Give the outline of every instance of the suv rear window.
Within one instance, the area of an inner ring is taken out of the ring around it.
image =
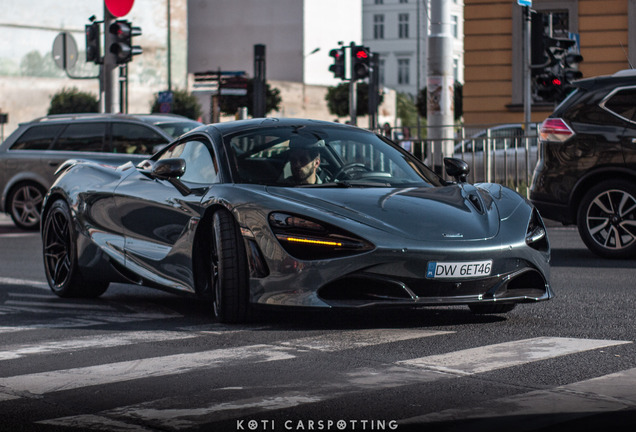
[[[56,142],[54,149],[60,151],[73,151],[96,152],[102,152],[103,148],[106,124],[104,121],[99,123],[73,123],[69,125]]]
[[[35,126],[31,127],[24,132],[11,147],[11,150],[44,150],[48,149],[53,141],[65,126],[57,123],[56,125],[49,125]]]
[[[604,107],[623,118],[633,122],[636,121],[636,88],[630,88],[617,91],[614,95],[613,95],[604,103]]]

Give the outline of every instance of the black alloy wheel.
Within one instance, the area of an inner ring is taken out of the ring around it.
[[[248,312],[248,295],[249,289],[248,285],[247,260],[244,244],[239,228],[232,215],[227,210],[217,210],[213,216],[213,237],[211,255],[211,269],[212,285],[214,289],[214,299],[213,306],[215,317],[219,322],[234,323],[246,321]]]
[[[591,188],[582,199],[578,209],[577,222],[580,235],[585,244],[592,252],[607,258],[626,258],[636,255],[636,185],[627,181],[613,180],[601,183]]]
[[[61,199],[54,202],[47,214],[43,227],[42,235],[43,241],[43,253],[45,272],[51,290],[60,297],[97,297],[104,293],[108,287],[108,283],[100,282],[86,281],[80,273],[77,258],[75,238],[70,210],[68,204]]]
[[[21,183],[13,189],[9,197],[7,206],[11,217],[16,226],[22,229],[34,231],[39,229],[40,225],[42,204],[44,199],[44,191],[40,186],[33,183]]]

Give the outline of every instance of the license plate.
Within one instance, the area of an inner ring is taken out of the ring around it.
[[[490,275],[492,268],[492,260],[486,260],[482,261],[460,262],[440,262],[428,261],[426,278],[470,278],[481,277]]]

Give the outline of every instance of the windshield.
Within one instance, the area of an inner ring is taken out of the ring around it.
[[[161,129],[172,137],[176,138],[202,125],[203,124],[198,122],[192,121],[178,121],[180,122],[159,123],[155,125]]]
[[[355,187],[367,186],[376,187],[434,186],[441,185],[441,179],[414,157],[376,135],[365,130],[341,126],[288,126],[284,127],[264,128],[238,133],[225,138],[226,144],[231,150],[234,163],[234,174],[237,183],[261,184],[274,186]]]

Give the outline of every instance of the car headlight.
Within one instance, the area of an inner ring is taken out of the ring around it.
[[[299,259],[310,260],[334,258],[352,255],[372,250],[374,245],[354,235],[334,226],[304,217],[280,212],[274,212],[269,215],[269,223],[275,236],[287,253]]]
[[[525,240],[527,245],[540,251],[547,252],[549,249],[549,245],[546,228],[540,215],[536,208],[534,208],[528,225]]]

